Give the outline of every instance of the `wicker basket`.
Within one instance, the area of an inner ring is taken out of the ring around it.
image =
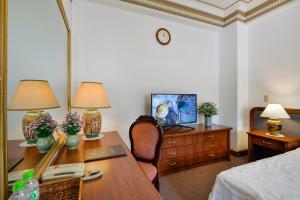
[[[81,196],[82,180],[82,178],[73,178],[69,179],[59,180],[46,182],[40,185],[40,200],[80,200]]]

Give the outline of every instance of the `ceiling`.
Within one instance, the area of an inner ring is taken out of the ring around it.
[[[209,5],[218,8],[225,10],[236,4],[240,2],[248,3],[252,1],[253,0],[195,0],[193,1],[198,1]]]

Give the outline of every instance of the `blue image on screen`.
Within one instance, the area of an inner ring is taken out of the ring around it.
[[[153,116],[163,125],[174,125],[192,123],[196,123],[197,121],[197,96],[194,94],[152,94],[152,112],[152,116]]]

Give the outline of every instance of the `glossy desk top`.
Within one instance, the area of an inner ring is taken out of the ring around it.
[[[10,172],[35,168],[37,164],[41,161],[45,154],[40,154],[37,149],[36,146],[30,147],[21,147],[18,145],[26,140],[8,140],[8,162],[15,162],[15,160],[17,160],[21,157],[25,158],[21,161],[14,167],[8,172]]]
[[[83,182],[82,199],[87,200],[95,200],[99,199],[108,200],[147,200],[162,199],[160,195],[152,184],[148,179],[125,144],[124,143],[117,132],[106,132],[101,140],[87,141],[81,140],[80,144],[77,150],[68,150],[66,146],[62,149],[53,165],[72,163],[83,162],[84,160],[84,153],[86,149],[104,147],[121,144],[124,146],[128,154],[128,156],[114,158],[90,162],[85,163],[87,168],[101,169],[104,172],[102,177],[91,181]]]

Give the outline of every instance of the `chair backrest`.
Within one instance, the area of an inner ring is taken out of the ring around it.
[[[160,148],[162,141],[162,130],[159,124],[155,118],[151,116],[143,115],[138,118],[131,126],[129,132],[130,139],[131,145],[131,151],[136,159],[140,161],[152,163],[153,165],[157,166],[157,162],[159,157]]]

